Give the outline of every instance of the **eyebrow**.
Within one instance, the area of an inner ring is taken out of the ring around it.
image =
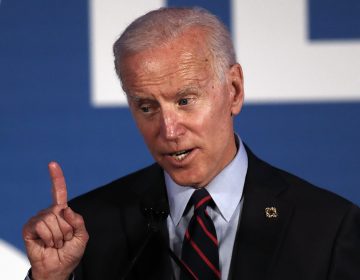
[[[194,86],[189,86],[177,92],[175,95],[177,98],[181,97],[190,93],[200,94],[199,93],[200,91],[198,87]]]
[[[147,98],[141,97],[139,94],[138,96],[135,92],[135,94],[126,94],[126,95],[129,100],[137,102],[141,100],[150,100],[150,98],[146,97]]]
[[[199,94],[200,92],[199,88],[195,86],[189,86],[182,89],[175,93],[174,97],[176,99],[180,98],[190,93]],[[134,102],[145,101],[154,101],[154,98],[150,97],[144,97],[140,95],[142,94],[133,93],[130,93],[126,94],[128,99]],[[172,98],[174,98],[173,97],[169,97]]]

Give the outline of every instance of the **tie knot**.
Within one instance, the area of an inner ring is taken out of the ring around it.
[[[194,211],[205,210],[206,206],[208,206],[211,201],[212,203],[212,199],[209,193],[208,192],[205,188],[203,188],[196,190],[192,195],[191,200],[190,200],[192,205],[194,205]]]

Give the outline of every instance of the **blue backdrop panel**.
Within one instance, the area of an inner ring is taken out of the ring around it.
[[[308,4],[310,24],[308,25],[309,29],[309,35],[311,40],[328,39],[332,40],[345,39],[360,39],[360,1],[356,0],[308,0]]]
[[[0,237],[22,249],[21,229],[26,220],[40,209],[51,204],[51,195],[47,164],[50,160],[57,160],[63,165],[71,198],[152,162],[127,108],[96,109],[90,106],[89,85],[88,6],[87,1],[10,0],[1,2],[0,10],[0,195],[2,202],[0,206],[1,219],[0,226]],[[301,176],[310,181],[343,195],[356,203],[360,203],[359,181],[360,151],[360,103],[342,103],[318,104],[247,105],[236,121],[236,129],[254,152],[267,161]]]

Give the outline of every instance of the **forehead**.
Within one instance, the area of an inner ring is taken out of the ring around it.
[[[191,29],[178,37],[158,47],[143,51],[139,53],[127,56],[122,60],[121,69],[121,74],[123,85],[126,90],[135,90],[136,87],[141,86],[171,85],[182,82],[191,84],[203,81],[213,76],[212,56],[206,44],[204,31],[200,31],[197,29]]]

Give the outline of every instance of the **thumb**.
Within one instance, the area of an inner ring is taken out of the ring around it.
[[[68,207],[64,209],[64,217],[65,221],[69,223],[73,228],[74,234],[74,236],[84,240],[85,241],[87,241],[88,237],[88,234],[85,225],[85,223],[82,216],[73,211],[70,207]]]

